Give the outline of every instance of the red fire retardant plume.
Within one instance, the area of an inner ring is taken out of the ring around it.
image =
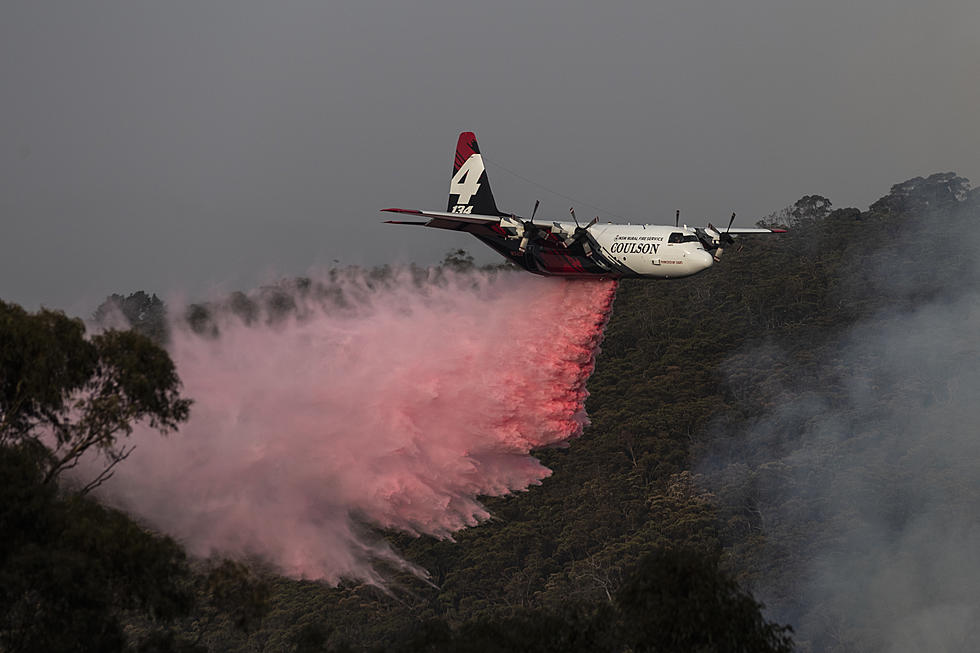
[[[419,282],[418,271],[379,281],[357,272],[313,282],[331,291],[291,295],[300,315],[274,321],[263,311],[248,325],[227,308],[213,311],[219,337],[204,337],[175,322],[170,347],[187,395],[194,400],[190,421],[178,432],[165,436],[140,428],[132,435],[135,451],[100,490],[104,498],[182,542],[194,555],[261,556],[290,576],[335,582],[345,578],[384,583],[376,567],[379,560],[409,568],[368,526],[445,538],[490,516],[477,497],[526,490],[552,473],[528,452],[578,436],[586,422],[586,386],[616,289],[613,282],[546,279],[515,272],[444,275]]]

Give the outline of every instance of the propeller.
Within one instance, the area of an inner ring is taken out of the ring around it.
[[[518,251],[523,255],[531,239],[535,237],[542,229],[539,225],[534,225],[533,220],[539,207],[540,200],[536,200],[530,218],[527,222],[522,223],[522,237],[518,249]]]
[[[589,243],[588,236],[588,229],[598,222],[599,218],[597,216],[585,226],[581,226],[577,219],[574,208],[570,208],[569,211],[575,223],[576,227],[573,233],[562,241],[565,247],[570,247],[578,242],[582,242],[583,250],[587,256],[592,257],[592,249]]]
[[[725,231],[720,230],[710,223],[703,229],[699,228],[695,229],[697,235],[705,250],[713,253],[713,257],[716,262],[720,260],[721,255],[726,247],[734,243],[734,236],[729,233],[737,215],[733,212]]]
[[[715,261],[719,261],[723,253],[725,247],[734,243],[734,238],[729,233],[737,213],[733,212],[728,225],[724,232],[719,232],[714,226],[709,223],[709,228],[717,234],[718,246],[713,256]]]

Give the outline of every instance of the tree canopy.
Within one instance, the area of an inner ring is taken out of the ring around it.
[[[197,572],[175,540],[146,530],[122,513],[93,501],[86,493],[106,478],[131,450],[125,440],[138,422],[165,433],[187,419],[191,402],[180,395],[180,382],[169,355],[145,335],[132,331],[106,331],[86,338],[84,322],[47,309],[32,314],[15,305],[0,302],[0,591],[0,651],[206,651],[197,644],[209,622],[196,618],[219,612],[229,620],[227,628],[250,628],[264,613],[264,585],[249,569],[236,563],[207,563]],[[84,455],[103,455],[102,471],[79,482],[65,483],[64,472],[76,466]]]
[[[99,453],[107,459],[106,471],[89,482],[97,485],[129,451],[123,439],[132,432],[134,424],[143,421],[153,428],[165,433],[187,419],[191,401],[180,396],[180,382],[169,355],[147,337],[133,331],[108,331],[86,338],[84,323],[58,312],[44,309],[32,315],[16,305],[0,302],[0,445],[31,443],[47,454],[43,459],[45,481],[52,481],[67,469],[74,468],[87,453]]]

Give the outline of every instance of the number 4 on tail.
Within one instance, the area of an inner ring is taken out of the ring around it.
[[[472,196],[476,194],[480,187],[479,181],[485,170],[481,155],[473,153],[463,164],[452,178],[450,186],[450,194],[458,194],[457,209],[462,205],[469,204]],[[464,211],[453,209],[457,213],[463,213]]]

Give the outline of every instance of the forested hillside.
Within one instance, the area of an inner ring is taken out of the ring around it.
[[[980,451],[965,434],[976,409],[978,349],[971,338],[977,319],[979,192],[950,172],[900,183],[867,210],[833,208],[829,199],[810,195],[763,221],[790,227],[785,236],[740,240],[713,269],[693,278],[669,282],[621,281],[589,392],[590,427],[568,447],[536,452],[555,474],[527,492],[484,501],[493,518],[446,541],[387,532],[386,537],[405,558],[430,572],[429,581],[391,570],[388,588],[284,580],[268,570],[229,568],[224,586],[216,567],[193,571],[176,553],[182,604],[162,607],[139,594],[110,611],[147,650],[661,650],[689,650],[694,642],[713,650],[788,650],[788,640],[777,624],[790,624],[800,651],[889,650],[899,640],[935,644],[915,634],[937,631],[971,642],[978,588],[959,573],[928,568],[927,559],[943,556],[975,573],[968,552],[976,550],[971,524],[980,508],[980,487],[972,471]],[[167,333],[155,323],[160,300],[109,298],[132,324],[160,342]],[[5,464],[4,493],[28,467],[17,461]],[[869,609],[862,597],[881,604],[897,594],[904,597],[900,608]],[[8,616],[0,650],[18,650],[14,641]],[[4,574],[31,573],[12,567],[7,549],[0,556]],[[767,604],[766,624],[746,590]],[[3,529],[24,528],[7,509]],[[691,605],[715,606],[702,621]],[[946,532],[948,548],[930,546]],[[934,576],[950,581],[939,587],[926,580]],[[26,607],[8,592],[3,600]],[[691,640],[674,637],[686,627]],[[741,632],[737,645],[724,637]]]
[[[975,284],[974,227],[980,218],[980,194],[952,173],[900,183],[866,211],[833,208],[827,199],[811,195],[765,221],[789,225],[791,233],[779,238],[746,240],[709,273],[675,282],[622,281],[590,389],[588,408],[593,424],[572,446],[538,453],[555,475],[525,494],[487,501],[494,520],[458,534],[454,543],[391,535],[398,548],[431,572],[434,588],[404,579],[405,586],[389,598],[369,587],[332,589],[283,581],[278,584],[274,608],[253,645],[295,629],[329,634],[328,642],[380,643],[398,641],[397,634],[419,619],[441,619],[451,624],[528,610],[557,610],[573,601],[589,606],[610,605],[644,554],[659,547],[689,545],[722,555],[726,568],[770,605],[770,614],[796,627],[798,646],[804,650],[874,649],[885,646],[890,637],[873,631],[881,624],[848,623],[848,613],[825,616],[823,623],[802,607],[808,560],[818,540],[833,540],[851,512],[829,513],[826,501],[810,488],[806,494],[781,493],[778,499],[806,516],[790,521],[774,508],[774,484],[795,482],[786,462],[808,422],[849,401],[859,368],[891,355],[889,351],[861,352],[862,359],[847,358],[855,327],[873,331],[880,316],[908,315]],[[873,422],[904,404],[909,393],[932,392],[919,378],[892,375],[887,394],[872,389],[862,419]],[[812,400],[819,395],[818,412],[779,413],[789,398]],[[915,510],[901,502],[909,488],[896,488],[889,511]],[[809,470],[809,482],[837,480]],[[926,330],[927,340],[943,336]]]

